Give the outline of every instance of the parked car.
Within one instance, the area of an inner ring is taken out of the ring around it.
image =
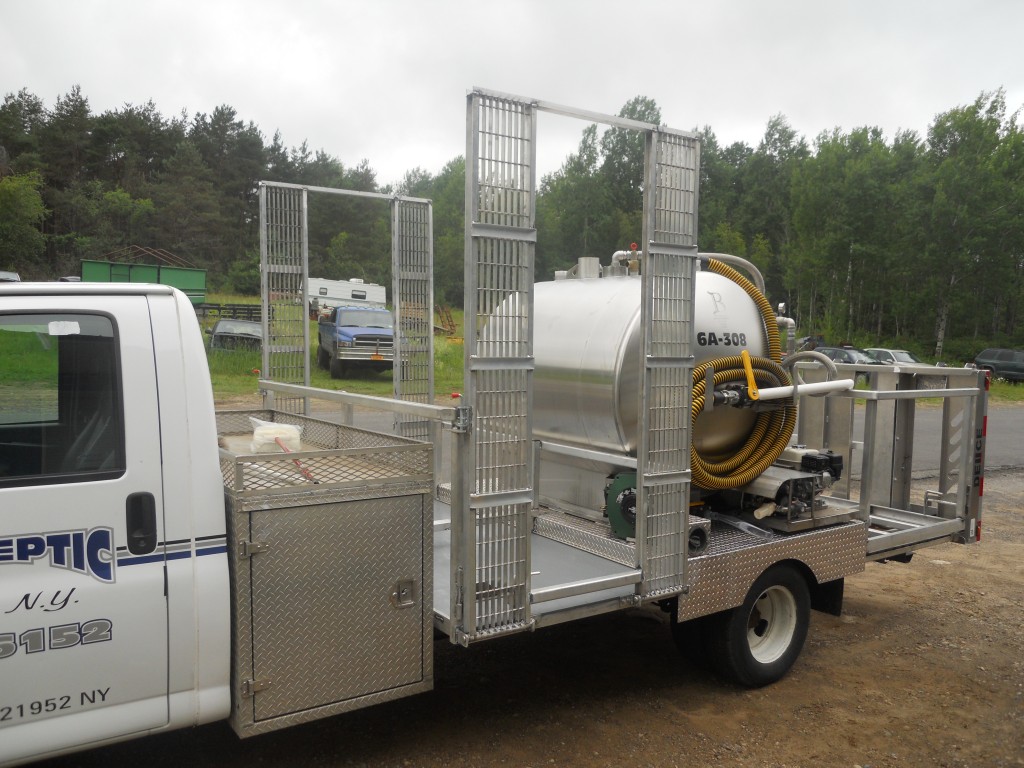
[[[881,365],[881,363],[870,356],[863,350],[846,346],[842,347],[820,346],[813,350],[825,355],[837,363],[851,364],[860,366],[875,365]],[[866,383],[868,379],[867,373],[858,371],[853,379],[858,383]]]
[[[260,322],[231,319],[222,319],[217,321],[213,327],[206,331],[211,336],[210,345],[211,349],[247,349],[256,350],[260,349],[262,342],[262,326]]]
[[[0,282],[20,282],[21,280],[19,273],[12,271],[8,271],[0,270]]]
[[[1011,349],[991,348],[983,351],[975,357],[974,363],[977,368],[991,371],[993,378],[1002,378],[1008,381],[1024,381],[1024,351]]]
[[[917,356],[906,350],[882,348],[866,348],[864,351],[870,356],[882,364],[893,365],[904,363],[908,363],[925,364]]]
[[[841,347],[819,346],[813,350],[824,354],[835,362],[862,365],[876,365],[881,363],[871,356],[865,351],[852,347]]]

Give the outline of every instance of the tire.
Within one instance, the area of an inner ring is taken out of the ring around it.
[[[748,592],[742,605],[737,608],[709,617],[708,651],[712,664],[719,675],[731,681],[747,687],[759,687],[776,682],[786,674],[795,662],[803,647],[809,626],[810,606],[809,590],[802,574],[792,565],[776,564],[760,575]]]
[[[345,363],[341,360],[333,357],[330,361],[330,374],[333,379],[337,379],[344,378],[347,371]]]
[[[324,370],[328,370],[330,366],[330,355],[323,346],[318,346],[317,357],[317,362],[319,367]]]

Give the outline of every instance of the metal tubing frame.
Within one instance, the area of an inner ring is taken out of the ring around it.
[[[433,366],[433,245],[432,202],[425,198],[269,181],[259,181],[260,222],[261,286],[263,313],[263,336],[262,375],[273,381],[309,386],[311,347],[306,312],[308,292],[308,194],[314,193],[379,200],[391,204],[392,240],[392,299],[396,319],[394,394],[396,399],[432,403],[434,395]],[[297,309],[302,319],[302,350],[275,343],[276,337],[271,335],[280,318],[294,314]],[[401,419],[396,422],[396,432],[419,439],[436,441],[440,434],[428,424],[412,426]],[[275,258],[288,255],[288,241],[270,232],[296,227],[301,231],[299,258]],[[282,372],[297,367],[278,365],[279,353],[304,351],[302,378]],[[301,216],[296,219],[294,213],[267,203],[269,195],[301,199]],[[277,272],[301,276],[301,286],[285,291],[274,285],[271,276]],[[308,397],[294,403],[275,401],[278,408],[309,413]]]
[[[856,390],[834,393],[825,398],[801,397],[798,443],[817,445],[844,455],[847,467],[842,481],[832,488],[832,495],[849,499],[850,477],[855,462],[851,459],[853,448],[861,448],[861,491],[856,505],[861,519],[885,522],[892,510],[903,510],[910,520],[933,520],[932,533],[964,543],[975,540],[982,515],[981,487],[984,465],[987,400],[984,373],[971,370],[925,366],[868,366],[873,390]],[[913,439],[917,399],[943,398],[937,500],[934,514],[919,514],[911,509],[910,496],[914,455]],[[865,400],[864,438],[862,444],[851,439],[855,399]],[[920,540],[915,542],[913,534],[893,534],[891,541],[909,540],[906,552],[929,540],[924,526],[920,526]],[[825,376],[822,367],[800,363],[806,377],[818,378]],[[922,385],[922,379],[943,379],[945,386],[929,389]],[[939,525],[939,518],[955,518],[960,525]],[[854,370],[853,366],[838,364],[842,376]],[[974,386],[954,386],[962,380],[969,380]],[[871,544],[878,549],[889,545]],[[948,534],[955,527],[959,533]]]
[[[353,393],[337,390],[330,390],[287,384],[269,380],[259,379],[258,386],[272,395],[278,393],[295,397],[317,399],[344,405],[365,407],[409,416],[424,420],[434,420],[450,425],[455,421],[458,411],[455,406],[442,406]]]

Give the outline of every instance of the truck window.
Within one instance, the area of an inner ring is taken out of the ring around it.
[[[59,314],[0,314],[0,487],[91,481],[120,476],[125,470],[125,457],[116,336],[112,320],[104,315],[63,313]]]
[[[339,326],[348,327],[393,328],[393,321],[390,313],[384,310],[364,309],[353,309],[345,308],[340,310],[340,315],[337,322]]]

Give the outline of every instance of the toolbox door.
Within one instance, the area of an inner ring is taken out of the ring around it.
[[[424,634],[424,495],[412,495],[254,512],[250,516],[252,540],[265,545],[265,550],[251,557],[253,642],[254,720],[258,722],[297,712],[357,701],[372,694],[416,692],[431,674],[424,661],[429,652]]]

